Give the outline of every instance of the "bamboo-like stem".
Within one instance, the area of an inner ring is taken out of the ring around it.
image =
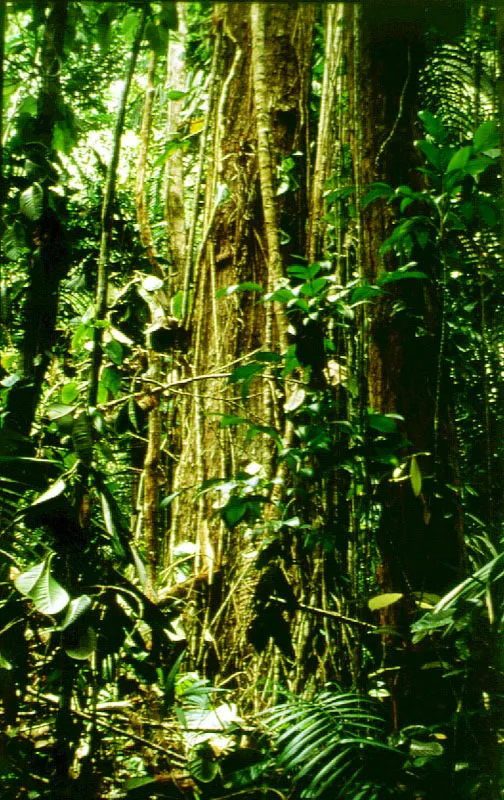
[[[274,161],[271,142],[272,121],[270,112],[269,93],[265,68],[266,54],[265,25],[267,5],[260,3],[252,3],[250,8],[252,41],[252,75],[258,143],[258,161],[261,193],[268,253],[268,287],[270,291],[280,284],[284,273],[282,255],[281,257],[274,182]],[[283,352],[288,348],[287,326],[282,307],[275,303],[274,307],[280,345]]]
[[[208,112],[205,116],[205,121],[200,140],[200,146],[193,201],[193,212],[187,238],[182,307],[182,320],[186,323],[190,310],[189,296],[193,280],[193,255],[198,219],[200,213],[199,202],[203,173],[205,166],[205,156],[207,148],[211,117],[210,111],[214,106],[214,99],[217,81],[217,66],[221,48],[222,34],[219,27],[215,40],[210,71],[208,94],[209,94],[208,107]]]
[[[166,160],[164,177],[165,183],[165,200],[164,215],[167,226],[168,247],[172,264],[172,271],[179,275],[183,275],[183,270],[186,259],[186,239],[184,197],[184,172],[183,155],[181,149],[175,149]],[[178,30],[176,34],[170,33],[167,58],[167,85],[170,90],[184,91],[186,77],[183,56],[185,45],[186,30],[185,13],[185,3],[177,3],[178,21]],[[182,101],[169,100],[166,119],[166,137],[168,142],[176,136],[176,127],[181,108]],[[180,288],[170,275],[168,291]]]
[[[330,128],[333,117],[338,79],[338,68],[341,60],[343,39],[341,23],[343,18],[343,3],[325,5],[325,37],[324,68],[320,112],[317,135],[317,146],[311,194],[308,240],[308,258],[310,262],[314,261],[318,254],[318,242],[320,235],[320,221],[323,209],[323,196],[324,184],[328,176],[334,144],[333,139],[330,134]]]

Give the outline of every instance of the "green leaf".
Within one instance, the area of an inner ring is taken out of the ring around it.
[[[41,217],[43,209],[43,200],[44,196],[42,187],[38,183],[34,183],[20,195],[20,212],[24,214],[30,221],[37,221]]]
[[[87,595],[82,595],[79,597],[71,600],[64,619],[61,625],[57,626],[56,630],[63,631],[71,625],[86,611],[91,607],[91,598]]]
[[[220,510],[220,514],[227,527],[231,530],[243,519],[248,509],[248,499],[234,496],[231,496],[227,504]]]
[[[432,143],[426,140],[417,140],[415,143],[416,147],[420,150],[425,157],[436,169],[440,169],[441,163],[441,153],[438,147],[437,147]]]
[[[367,285],[360,286],[352,290],[350,297],[350,304],[359,303],[365,301],[384,294],[384,290],[377,286],[367,284]]]
[[[7,228],[2,238],[2,243],[5,256],[9,260],[15,261],[22,257],[26,248],[26,239],[24,229],[19,221],[15,220],[11,227]]]
[[[46,615],[54,615],[63,610],[68,603],[70,598],[65,589],[50,575],[50,563],[54,554],[51,554],[47,559],[17,577],[14,582],[17,590],[32,601],[39,612]]]
[[[362,205],[364,208],[376,200],[384,197],[389,198],[395,193],[391,186],[385,183],[380,182],[376,182],[370,186],[368,194],[364,197],[362,201]]]
[[[403,593],[385,593],[373,597],[369,599],[368,604],[369,610],[374,611],[380,609],[385,608],[399,601],[403,597]]]
[[[197,747],[195,751],[190,758],[188,763],[189,769],[194,778],[202,783],[209,783],[213,781],[220,772],[219,765],[214,752],[209,743],[207,742]]]
[[[122,31],[122,36],[126,44],[132,44],[135,37],[140,19],[140,15],[138,11],[130,10],[125,16],[122,21],[121,29]]]
[[[382,433],[392,433],[396,431],[397,427],[395,419],[387,415],[383,415],[374,413],[368,413],[368,425],[372,429]]]
[[[87,627],[77,631],[75,637],[72,631],[67,632],[64,642],[64,649],[66,654],[71,658],[78,660],[85,660],[89,658],[96,649],[97,643],[97,635],[92,625]]]
[[[111,361],[115,364],[119,366],[122,364],[124,356],[123,349],[122,345],[118,342],[114,340],[111,340],[104,345],[104,349]]]
[[[181,100],[183,98],[187,96],[187,92],[185,91],[175,90],[171,90],[167,92],[166,96],[168,100],[175,101]]]
[[[264,370],[264,366],[259,363],[248,363],[250,364],[241,365],[235,369],[229,378],[229,383],[235,383],[250,378]]]
[[[447,174],[453,171],[458,170],[463,170],[467,164],[472,153],[472,146],[466,146],[461,148],[454,153],[450,159],[446,169]]]
[[[480,217],[488,228],[494,228],[498,223],[500,218],[499,213],[495,205],[489,200],[479,198],[477,202],[477,210]]]
[[[70,382],[64,386],[61,392],[61,400],[63,404],[71,404],[77,399],[79,395],[79,391],[78,386],[75,382]]]
[[[417,114],[424,126],[426,133],[433,137],[435,142],[443,143],[447,137],[447,132],[441,121],[430,112],[426,110],[422,110]]]
[[[243,424],[248,424],[251,422],[246,418],[236,416],[224,414],[221,419],[219,426],[221,428],[232,426],[235,426]]]
[[[487,120],[479,126],[474,135],[473,143],[475,152],[484,152],[493,148],[499,147],[500,138],[496,120]]]
[[[410,462],[410,479],[412,487],[413,492],[416,497],[420,495],[422,487],[422,477],[420,469],[416,458],[413,455]]]
[[[256,353],[254,357],[256,361],[268,363],[279,363],[282,361],[282,357],[280,354],[270,351],[265,351]]]
[[[413,270],[406,271],[402,269],[385,273],[377,279],[377,284],[380,286],[399,280],[408,279],[428,279],[428,275],[424,272]]]
[[[115,394],[120,390],[121,384],[121,372],[115,367],[105,367],[102,372],[100,382],[105,389]]]

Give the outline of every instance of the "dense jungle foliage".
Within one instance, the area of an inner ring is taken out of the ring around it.
[[[474,0],[248,3],[118,0],[1,0],[0,9],[1,182],[0,385],[0,779],[2,800],[153,797],[380,800],[384,798],[498,800],[504,789],[504,551],[504,331],[502,258],[504,254],[504,5]]]

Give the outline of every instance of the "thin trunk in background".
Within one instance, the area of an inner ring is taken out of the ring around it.
[[[58,104],[61,98],[60,74],[64,55],[64,41],[68,9],[67,0],[51,2],[47,5],[40,57],[40,89],[37,101],[37,114],[34,124],[34,141],[26,145],[27,155],[36,165],[30,176],[32,183],[24,194],[31,208],[30,218],[34,225],[33,247],[30,259],[30,271],[24,310],[23,340],[21,348],[24,385],[18,386],[11,396],[12,407],[10,420],[23,434],[28,435],[34,418],[44,378],[50,359],[55,337],[59,282],[67,275],[69,267],[69,254],[64,226],[57,213],[51,206],[47,175],[51,175],[51,184],[55,180],[54,176],[52,140],[59,115]]]
[[[114,132],[112,150],[106,178],[101,217],[101,230],[96,293],[95,323],[99,323],[94,327],[93,347],[90,372],[88,401],[90,407],[96,406],[98,391],[99,376],[102,359],[103,328],[100,324],[105,320],[107,312],[107,293],[108,271],[112,241],[113,213],[115,190],[120,153],[120,148],[126,113],[127,101],[143,36],[144,29],[147,17],[147,4],[145,4],[141,12],[132,48],[130,59],[123,90],[121,94]]]
[[[148,401],[147,444],[143,468],[143,479],[139,480],[143,495],[141,499],[143,511],[141,518],[143,524],[142,539],[146,549],[149,572],[150,591],[154,592],[160,548],[159,537],[159,507],[160,429],[159,396],[150,394]],[[149,218],[149,211],[146,193],[146,175],[153,110],[157,56],[155,50],[151,50],[147,74],[147,83],[142,118],[140,138],[140,150],[138,159],[135,189],[135,200],[140,239],[152,270],[153,275],[163,280],[165,276],[156,256]],[[145,293],[151,312],[151,328],[155,330],[163,326],[167,304],[165,291],[161,288],[153,293]],[[151,346],[151,335],[149,331],[146,335],[147,343],[148,376],[151,380],[159,381],[161,376],[159,355]]]
[[[167,158],[165,168],[165,209],[164,213],[167,229],[168,250],[171,262],[168,291],[174,294],[182,288],[183,272],[186,256],[186,236],[184,194],[184,173],[183,152],[181,146],[176,142],[178,121],[183,101],[169,99],[167,106],[166,131],[167,144],[173,142],[174,148]],[[184,44],[186,32],[185,13],[185,3],[178,3],[178,29],[176,33],[170,30],[167,59],[167,74],[166,78],[168,91],[185,92],[187,79],[184,61]]]

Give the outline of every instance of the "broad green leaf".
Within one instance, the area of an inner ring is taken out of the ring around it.
[[[426,110],[421,110],[418,115],[427,133],[433,138],[435,142],[443,143],[447,137],[447,132],[441,121],[430,112]]]
[[[61,399],[62,403],[68,405],[74,402],[78,398],[79,392],[78,385],[74,382],[70,382],[64,386],[61,392]]]
[[[421,608],[433,608],[441,601],[441,597],[439,595],[432,593],[420,591],[416,591],[412,593],[415,598],[419,604]]]
[[[133,42],[138,26],[140,18],[140,15],[138,11],[130,10],[123,19],[121,27],[124,40],[127,44],[131,44]]]
[[[387,415],[383,415],[374,413],[368,413],[368,423],[369,427],[382,433],[392,433],[396,431],[397,427],[395,419]]]
[[[460,170],[464,169],[467,164],[472,153],[472,146],[465,146],[455,152],[450,159],[448,164],[446,168],[446,174],[456,170]]]
[[[109,367],[104,368],[101,375],[100,382],[105,389],[115,394],[120,390],[121,384],[121,372],[115,367]]]
[[[40,613],[52,616],[62,611],[68,603],[70,598],[65,589],[50,575],[50,564],[53,553],[49,557],[39,564],[18,576],[14,582],[17,589],[20,593],[32,600],[35,606]]]
[[[124,355],[123,352],[123,348],[121,344],[115,340],[111,340],[104,345],[104,349],[111,361],[115,364],[119,366],[122,364]]]
[[[60,631],[64,630],[74,623],[84,612],[90,608],[92,602],[90,597],[87,595],[82,595],[79,597],[71,600],[68,607],[64,620],[56,629]]]
[[[422,477],[420,469],[416,458],[413,455],[410,462],[410,479],[414,495],[417,497],[420,495],[422,487]]]
[[[441,165],[441,154],[439,148],[432,143],[425,140],[417,140],[415,144],[429,162],[431,164],[436,168],[439,169]]]
[[[368,604],[369,610],[374,611],[380,609],[385,608],[399,601],[403,597],[403,593],[385,593],[373,597],[369,599]]]
[[[47,407],[46,414],[49,420],[56,422],[59,428],[71,428],[73,424],[73,415],[77,407],[59,403],[54,403]]]
[[[85,660],[89,658],[95,650],[97,645],[97,636],[93,626],[87,626],[86,628],[79,630],[76,638],[70,636],[71,640],[67,645],[65,642],[64,649],[66,654],[71,658],[78,660]]]
[[[499,147],[499,133],[496,120],[487,120],[479,126],[474,135],[473,143],[475,152],[484,152],[493,148]]]
[[[483,155],[476,157],[469,161],[465,168],[465,173],[475,176],[482,174],[488,167],[495,163],[494,159],[486,155]]]

